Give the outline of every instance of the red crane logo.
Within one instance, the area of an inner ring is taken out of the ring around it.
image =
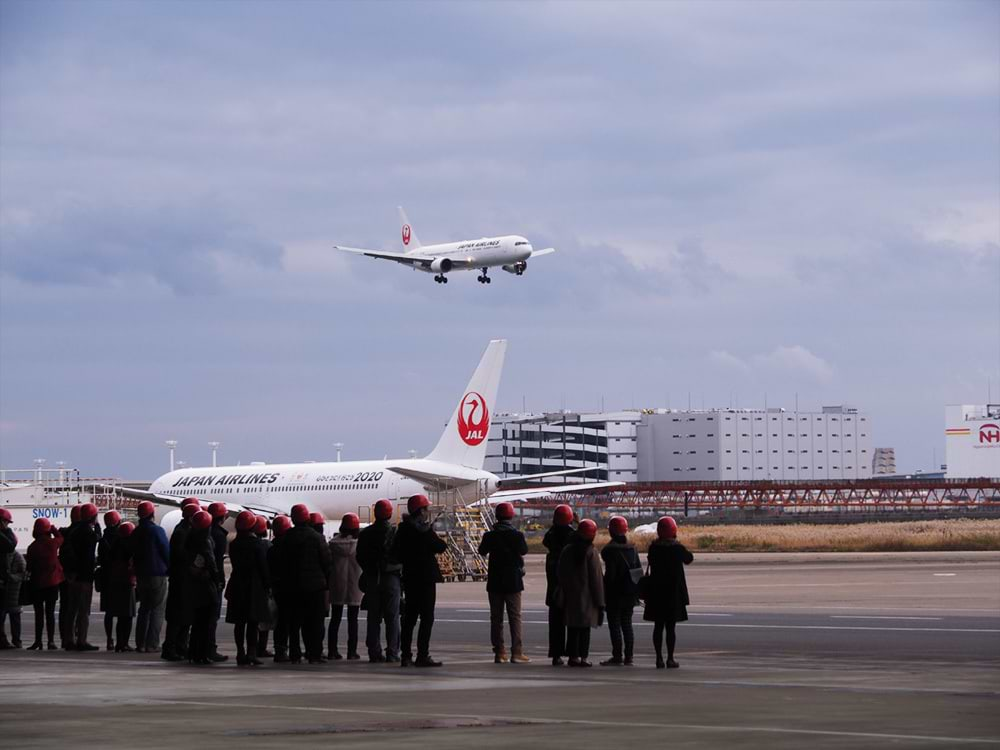
[[[476,392],[469,392],[463,398],[459,408],[458,419],[458,430],[461,438],[468,446],[476,446],[483,442],[487,437],[489,426],[489,412],[483,396]]]
[[[410,241],[411,235],[411,228],[409,224],[404,224],[402,227],[402,241],[404,246],[408,246]]]

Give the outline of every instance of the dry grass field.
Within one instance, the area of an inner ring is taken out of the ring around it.
[[[753,525],[679,526],[679,540],[693,551],[730,552],[901,552],[924,551],[1000,551],[1000,520],[963,520],[959,519],[904,522],[876,522],[846,525],[806,524],[782,525]],[[653,535],[631,535],[631,540],[642,552],[648,547]],[[532,552],[545,552],[539,537],[528,541]],[[597,543],[600,547],[608,539],[606,531],[601,530]]]

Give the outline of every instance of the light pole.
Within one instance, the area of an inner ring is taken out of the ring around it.
[[[65,461],[57,461],[56,464],[58,468],[59,474],[59,482],[61,488],[65,486]]]
[[[417,452],[415,449],[410,449],[408,452],[409,456],[411,460],[416,458]]]
[[[341,463],[341,453],[343,446],[344,448],[344,443],[340,442],[333,443],[333,445],[336,450],[336,461]]]
[[[175,470],[175,450],[179,442],[175,440],[166,440],[165,443],[169,450],[169,463],[171,472]]]
[[[213,468],[217,467],[217,451],[220,445],[220,441],[212,441],[207,444],[212,450],[212,466]]]
[[[42,479],[42,471],[46,460],[43,458],[37,458],[33,461],[36,467],[36,483],[41,485]]]

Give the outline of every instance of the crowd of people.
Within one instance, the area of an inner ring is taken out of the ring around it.
[[[224,524],[231,513],[223,502],[203,506],[195,497],[181,503],[182,517],[169,538],[156,522],[154,504],[144,500],[137,507],[138,523],[124,522],[116,510],[104,514],[102,531],[97,507],[90,502],[73,507],[69,527],[58,528],[45,518],[37,518],[26,555],[18,554],[9,511],[0,508],[0,649],[21,648],[21,606],[34,607],[34,639],[28,650],[97,651],[88,638],[94,591],[98,592],[108,651],[158,653],[166,660],[208,665],[229,659],[219,651],[216,634],[225,600],[225,621],[233,626],[237,665],[253,667],[269,657],[276,662],[320,664],[345,658],[340,649],[340,627],[347,614],[346,660],[359,660],[359,611],[367,610],[365,642],[369,662],[432,667],[441,666],[430,654],[437,584],[443,581],[437,558],[448,546],[435,530],[427,496],[413,495],[399,524],[393,524],[394,505],[384,498],[373,505],[374,522],[362,529],[358,515],[346,513],[334,538],[326,540],[323,516],[299,504],[270,521],[247,510],[237,514],[232,542]],[[571,507],[559,505],[544,539],[549,657],[553,666],[590,667],[591,630],[608,623],[612,655],[601,665],[626,666],[634,664],[634,609],[644,601],[643,619],[652,622],[657,668],[675,668],[676,623],[687,619],[688,593],[683,569],[694,557],[677,539],[677,525],[671,517],[660,518],[644,569],[638,552],[628,540],[628,521],[617,515],[608,522],[610,541],[598,552],[594,544],[599,527],[590,518],[577,522]],[[513,525],[514,507],[505,501],[496,506],[496,523],[482,538],[478,552],[488,559],[486,588],[490,611],[490,636],[496,663],[525,663],[521,607],[527,549],[526,537]],[[510,631],[510,652],[505,645],[504,618]]]

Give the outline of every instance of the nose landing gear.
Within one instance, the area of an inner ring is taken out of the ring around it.
[[[487,274],[488,268],[482,268],[482,275],[478,276],[477,279],[481,284],[487,284],[491,283],[491,278]]]

